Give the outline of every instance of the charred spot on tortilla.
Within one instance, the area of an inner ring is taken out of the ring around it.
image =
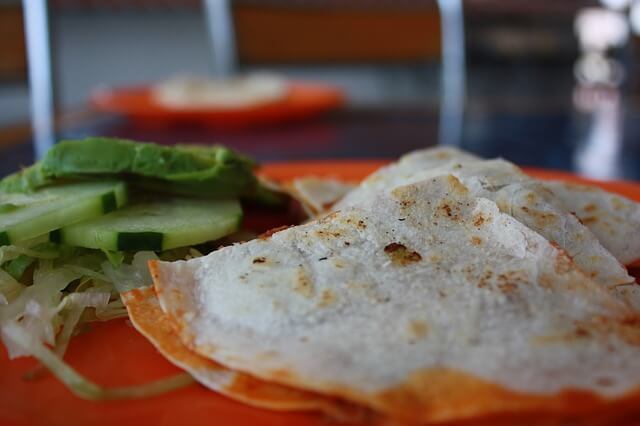
[[[585,320],[576,322],[576,329],[580,328],[590,335],[611,336],[615,336],[622,340],[628,344],[636,347],[640,346],[640,314],[636,312],[632,312],[618,318],[601,315],[595,315]]]
[[[521,206],[521,210],[533,218],[537,222],[538,226],[544,226],[555,222],[558,220],[558,216],[552,213],[538,210],[525,206]]]
[[[580,220],[583,224],[588,226],[589,225],[596,224],[594,223],[598,222],[598,217],[592,216],[587,216],[589,217],[584,217]]]
[[[471,243],[476,246],[480,246],[482,243],[482,238],[481,238],[477,236],[472,236],[470,239]]]
[[[407,328],[407,332],[409,339],[409,343],[414,343],[418,340],[426,338],[429,332],[429,328],[428,324],[423,320],[413,319],[408,322]]]
[[[485,288],[489,287],[492,281],[493,273],[491,270],[487,270],[482,274],[477,282],[477,287],[480,288]]]
[[[344,260],[339,258],[335,258],[333,262],[333,266],[336,268],[341,269],[346,267],[347,265]]]
[[[326,289],[322,291],[318,305],[319,307],[324,308],[332,305],[336,303],[337,301],[337,295],[333,291],[329,289]]]
[[[317,230],[316,232],[315,230],[315,235],[321,238],[338,238],[342,236],[343,235],[341,231],[339,230]]]
[[[503,283],[499,283],[498,285],[498,289],[504,294],[509,294],[515,292],[517,289],[517,284],[509,282],[505,282]]]
[[[490,217],[486,217],[481,213],[479,213],[473,217],[473,225],[477,228],[479,228],[490,221]]]
[[[447,175],[447,181],[449,185],[450,188],[454,194],[461,195],[465,195],[469,192],[468,188],[464,185],[462,183],[459,179],[452,175]],[[463,167],[459,165],[461,167],[457,167],[459,168]]]
[[[570,271],[573,267],[574,264],[573,259],[556,241],[550,241],[550,244],[558,250],[555,259],[555,268],[556,272],[561,274]]]
[[[583,211],[590,213],[591,213],[597,210],[599,208],[593,203],[589,203],[583,207]]]
[[[384,247],[384,251],[389,257],[394,265],[405,266],[422,260],[422,256],[418,252],[408,249],[405,245],[398,243],[394,242],[389,244]]]
[[[452,221],[457,221],[460,217],[460,206],[456,204],[453,200],[449,200],[445,199],[438,205],[437,216],[444,217]]]
[[[315,292],[315,288],[310,276],[305,269],[301,266],[299,266],[296,271],[294,279],[293,290],[297,293],[301,295],[306,298],[310,298],[314,296]]]

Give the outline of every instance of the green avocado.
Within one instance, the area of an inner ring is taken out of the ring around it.
[[[124,177],[135,186],[157,192],[202,197],[240,197],[262,200],[265,189],[261,187],[253,172],[255,162],[227,148],[220,146],[199,146],[187,145],[165,146],[122,139],[99,137],[93,137],[82,140],[73,140],[63,141],[51,148],[40,162],[0,181],[0,191],[9,192],[27,192],[55,182],[101,177]]]
[[[25,168],[18,172],[3,178],[0,182],[0,191],[10,193],[24,193],[29,192],[52,183],[53,179],[45,176],[39,163]]]

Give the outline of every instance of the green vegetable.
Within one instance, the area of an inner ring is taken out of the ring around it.
[[[115,181],[106,181],[104,182],[86,182],[45,188],[35,192],[24,205],[17,206],[8,212],[0,213],[0,246],[7,245],[44,235],[61,227],[98,216],[114,210],[122,206],[126,201],[127,196],[125,183]]]
[[[136,184],[146,188],[153,188],[164,193],[184,194],[183,185],[188,193],[206,197],[252,196],[258,186],[253,170],[254,164],[245,157],[223,147],[165,146],[149,143],[141,143],[128,140],[99,137],[94,137],[83,140],[63,141],[51,148],[40,162],[13,175],[7,177],[0,182],[0,190],[7,192],[27,192],[52,183],[60,179],[75,179],[99,176],[128,176]]]
[[[111,264],[112,265],[116,267],[120,266],[123,262],[125,257],[125,253],[121,251],[102,250],[105,255]]]
[[[109,262],[103,262],[102,268],[105,274],[113,284],[118,291],[122,293],[137,288],[152,285],[153,281],[147,266],[148,260],[157,260],[158,256],[153,251],[140,251],[135,254],[130,264],[123,264],[116,267]]]
[[[107,259],[106,254],[100,251],[64,246],[53,247],[50,243],[42,243],[39,238],[16,245],[0,247],[0,306],[0,335],[10,359],[23,356],[34,356],[75,394],[82,398],[96,400],[143,398],[167,392],[193,383],[193,379],[187,374],[180,374],[141,385],[111,388],[104,388],[89,380],[70,367],[63,359],[69,341],[80,326],[89,321],[103,321],[127,316],[126,310],[114,285],[116,280],[128,289],[149,285],[152,281],[146,265],[148,260],[158,258],[153,252],[139,252],[134,255],[130,265],[124,263],[115,268]],[[33,281],[27,285],[23,285],[4,270],[9,265],[24,258],[29,259],[34,265]],[[37,375],[42,369],[29,372]]]
[[[214,200],[172,199],[164,201],[148,202],[130,206],[100,217],[75,224],[61,229],[53,235],[54,239],[65,244],[82,247],[114,251],[129,251],[148,250],[159,251],[198,244],[218,239],[230,234],[238,229],[242,218],[242,211],[239,203],[234,200]]]
[[[24,286],[9,274],[2,269],[0,269],[0,305],[7,302],[10,302],[17,298],[23,290],[25,286]]]
[[[147,397],[193,383],[190,375],[182,374],[145,385],[121,388],[103,388],[80,375],[62,360],[69,341],[84,323],[126,317],[127,311],[118,293],[153,284],[146,262],[152,259],[179,260],[203,255],[192,246],[221,238],[237,231],[242,219],[242,211],[238,198],[266,205],[280,205],[285,199],[277,189],[259,180],[253,173],[254,162],[224,147],[186,146],[170,147],[111,138],[90,138],[85,140],[62,142],[50,150],[40,162],[0,181],[0,336],[11,359],[22,356],[34,356],[78,396],[93,400]],[[147,190],[128,194],[127,187]],[[136,203],[124,207],[130,194]],[[42,368],[30,372],[38,375]],[[208,244],[199,247],[208,251]]]
[[[0,266],[22,255],[37,259],[54,259],[60,256],[60,247],[47,242],[47,236],[42,236],[36,238],[24,241],[14,245],[9,245],[0,247]]]
[[[0,191],[10,193],[16,193],[29,192],[49,184],[53,183],[53,178],[46,175],[39,162],[29,167],[25,168],[18,172],[3,178],[0,182]],[[3,209],[7,209],[10,207],[3,207]]]
[[[25,255],[21,255],[18,257],[8,262],[4,269],[16,280],[20,280],[23,275],[28,267],[32,265],[35,259]]]

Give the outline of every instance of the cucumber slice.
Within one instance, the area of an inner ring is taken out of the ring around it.
[[[89,248],[116,251],[133,251],[146,250],[161,251],[179,247],[194,245],[221,238],[237,230],[242,218],[242,210],[238,201],[230,200],[168,199],[170,200],[147,202],[130,206],[95,219],[75,224],[64,228],[52,236],[65,244]]]
[[[0,210],[0,245],[7,245],[46,234],[65,226],[102,215],[117,209],[126,203],[127,195],[126,183],[118,181],[106,181],[104,182],[87,182],[51,187],[39,190],[26,196],[20,197],[3,194],[0,198],[0,206],[5,207]]]

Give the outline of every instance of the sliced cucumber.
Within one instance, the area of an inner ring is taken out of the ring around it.
[[[102,215],[117,209],[126,203],[127,195],[126,184],[120,181],[106,181],[102,182],[85,182],[45,188],[23,197],[14,199],[10,197],[0,198],[0,205],[5,207],[0,214],[0,245],[7,245],[46,234],[59,228]]]
[[[98,249],[117,251],[132,251],[147,250],[160,251],[180,247],[193,245],[221,238],[237,230],[242,218],[242,208],[237,200],[216,200],[170,199],[171,200],[147,202],[130,206],[95,219],[75,224],[64,228],[53,234],[51,238],[69,245]]]

